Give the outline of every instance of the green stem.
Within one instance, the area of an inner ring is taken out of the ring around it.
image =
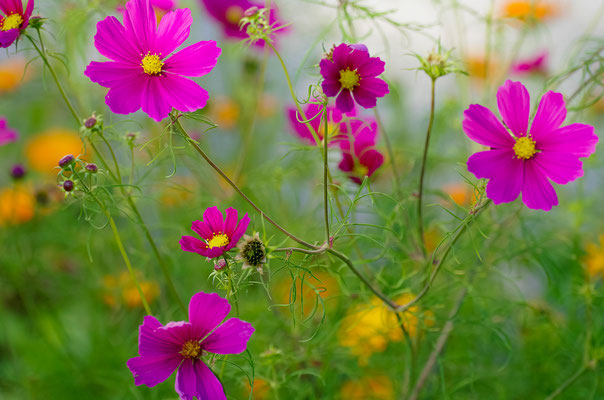
[[[232,300],[235,306],[236,316],[238,317],[240,313],[239,312],[238,295],[236,295],[236,290],[234,289],[231,266],[228,261],[225,255],[222,256],[226,264],[226,270],[228,286],[226,295],[228,300]]]
[[[388,134],[385,129],[378,111],[377,106],[374,109],[374,113],[379,130],[383,137],[384,137],[389,157],[394,179],[395,179],[395,184],[396,192],[399,192],[400,185],[401,179],[400,181],[400,176],[397,169],[393,147]]]
[[[426,169],[427,159],[435,113],[435,87],[436,79],[431,79],[431,107],[429,121],[423,154],[420,176],[417,207],[418,231],[420,246],[424,255],[426,255],[426,250],[424,240],[423,211],[423,207],[422,203],[423,199],[424,179]]]
[[[587,371],[590,366],[589,364],[583,364],[576,372],[565,381],[544,400],[552,400],[559,396],[562,393],[569,387],[580,377]]]
[[[330,241],[329,216],[328,186],[328,175],[329,171],[328,162],[328,144],[329,140],[328,129],[328,123],[327,102],[324,105],[324,122],[323,153],[323,166],[324,170],[323,179],[324,209],[325,228],[326,234],[326,244],[329,245]]]

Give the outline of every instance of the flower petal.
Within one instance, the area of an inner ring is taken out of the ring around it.
[[[189,79],[170,73],[166,73],[160,77],[161,91],[163,93],[166,102],[169,106],[183,112],[192,112],[205,107],[209,98],[208,92],[195,82]]]
[[[202,41],[187,47],[176,53],[166,60],[164,68],[165,71],[180,75],[195,77],[203,76],[209,73],[215,66],[222,50],[217,45],[215,41]]]
[[[370,77],[375,77],[383,73],[385,69],[385,62],[380,59],[381,58],[375,57],[371,57],[364,63],[358,67],[358,71],[363,79]]]
[[[161,383],[168,379],[181,363],[182,358],[178,353],[169,357],[137,357],[129,359],[126,364],[130,370],[134,377],[136,386],[145,385],[149,387],[153,387],[160,383]]]
[[[112,60],[123,62],[138,66],[142,60],[141,53],[131,41],[135,39],[132,33],[126,31],[123,25],[114,16],[110,16],[97,23],[97,32],[94,38],[94,44],[97,50],[104,56]]]
[[[203,217],[203,221],[209,225],[212,230],[213,234],[219,232],[224,233],[224,221],[222,212],[215,206],[208,208],[204,211]]]
[[[350,92],[350,90],[342,90],[336,100],[336,105],[337,109],[344,113],[346,113],[353,110],[354,108],[354,102]]]
[[[23,0],[2,0],[4,1],[0,1],[0,10],[6,15],[13,13],[23,14],[22,1]]]
[[[553,187],[547,178],[545,173],[540,167],[538,163],[529,161],[525,163],[524,174],[524,178],[522,192],[522,201],[527,207],[532,209],[549,211],[554,206],[558,205],[558,201],[556,193]]]
[[[388,86],[386,82],[378,78],[373,78],[371,77],[362,79],[360,86],[356,87],[353,92],[356,102],[364,108],[372,108],[376,106],[377,102],[377,97],[382,97],[389,93]]]
[[[234,231],[229,237],[229,244],[225,248],[225,252],[235,247],[237,243],[245,233],[250,223],[250,219],[247,212],[242,218]]]
[[[238,218],[238,214],[237,210],[231,207],[230,207],[225,210],[226,217],[225,218],[224,226],[225,232],[229,238],[233,235],[232,234],[237,227]]]
[[[132,80],[126,80],[121,81],[119,86],[112,86],[105,97],[105,100],[111,111],[118,114],[129,114],[138,111],[141,107],[141,100],[148,80],[145,76],[141,76]]]
[[[551,132],[555,130],[564,122],[567,113],[565,103],[562,94],[551,91],[549,91],[542,97],[536,114],[532,123],[530,133],[533,139],[538,142],[541,140],[546,138]]]
[[[187,7],[169,12],[162,17],[158,27],[157,28],[156,38],[153,49],[149,48],[154,53],[161,54],[162,58],[169,55],[183,43],[184,43],[189,36],[190,32],[190,27],[193,21],[190,10]]]
[[[208,247],[206,243],[195,237],[189,236],[182,236],[179,242],[183,251],[196,253],[206,257],[208,257]]]
[[[589,125],[574,123],[558,129],[543,137],[537,144],[537,148],[545,152],[568,153],[574,154],[578,157],[588,157],[595,152],[595,147],[599,140],[598,136],[594,132],[594,127]]]
[[[87,67],[83,74],[91,79],[90,80],[104,87],[110,88],[116,86],[120,86],[137,78],[145,77],[144,76],[141,66],[119,62],[115,62],[111,61],[107,62],[98,62],[92,61]]]
[[[221,297],[215,293],[207,294],[209,293],[199,292],[192,297],[189,304],[189,320],[193,326],[196,337],[203,338],[218,326],[223,319],[227,316],[231,309],[231,307],[227,299]]]
[[[20,30],[18,29],[9,29],[11,30],[4,31],[0,31],[0,48],[7,48],[12,45],[19,36],[20,34]]]
[[[497,95],[497,101],[498,107],[504,121],[512,132],[517,136],[525,136],[528,131],[528,123],[530,111],[530,97],[528,92],[522,83],[508,80],[499,88]]]
[[[464,112],[464,119],[462,125],[464,131],[471,140],[482,145],[494,148],[513,148],[515,141],[494,114],[487,108],[481,105],[473,104]]]
[[[250,323],[235,318],[231,318],[221,325],[202,342],[203,349],[212,353],[221,354],[238,354],[244,351],[247,347],[247,343],[254,331],[254,329]]]
[[[207,240],[209,240],[213,237],[213,233],[210,226],[205,222],[204,222],[197,220],[192,222],[192,227],[191,229],[198,234],[203,238]]]
[[[226,400],[224,390],[220,382],[209,368],[203,361],[199,360],[192,361],[188,359],[181,364],[176,377],[175,389],[182,400],[192,400],[197,397],[197,400]]]
[[[151,76],[146,79],[146,84],[143,88],[141,99],[141,106],[143,111],[148,114],[148,116],[158,122],[167,117],[173,108],[168,100],[171,98],[168,93],[164,88],[168,83],[167,80],[172,79],[166,74],[158,76]]]
[[[164,327],[154,316],[145,316],[143,323],[139,328],[139,353],[141,356],[155,358],[159,357],[172,356],[178,353],[181,349],[181,343],[162,338],[156,334],[156,329]]]
[[[534,156],[534,162],[538,163],[541,169],[549,179],[558,184],[566,184],[583,176],[583,164],[576,155],[568,153],[541,152]]]
[[[374,149],[368,149],[362,153],[359,159],[360,164],[366,166],[368,169],[367,176],[372,176],[375,171],[382,165],[384,161],[384,157],[378,150]]]
[[[494,204],[508,203],[515,200],[518,196],[522,188],[523,176],[523,160],[515,158],[513,150],[509,149],[502,149],[498,150],[489,150],[476,153],[470,157],[467,163],[468,170],[478,178],[489,178],[486,190],[487,197],[493,200]]]
[[[126,11],[124,15],[124,25],[127,31],[135,38],[134,43],[140,54],[147,54],[149,51],[154,52],[157,34],[156,30],[157,26],[157,19],[153,8],[148,0],[129,0],[126,4]]]

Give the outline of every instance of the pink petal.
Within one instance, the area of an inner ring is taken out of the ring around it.
[[[355,101],[364,108],[372,108],[376,106],[377,102],[377,97],[382,97],[389,93],[388,86],[386,82],[378,78],[363,78],[360,85],[353,90]]]
[[[141,107],[141,98],[147,84],[148,79],[144,76],[141,76],[132,80],[127,80],[121,81],[119,86],[114,86],[110,89],[105,97],[106,103],[112,112],[119,114],[129,114],[138,111]]]
[[[87,67],[84,73],[91,81],[97,83],[101,86],[111,88],[111,87],[120,86],[133,80],[144,77],[144,73],[142,69],[139,65],[134,65],[130,63],[116,62],[98,62],[92,61]]]
[[[170,73],[166,73],[160,77],[161,91],[164,95],[166,104],[182,112],[192,112],[205,107],[209,98],[208,92],[195,82],[189,79]]]
[[[7,48],[12,45],[19,36],[20,34],[20,30],[18,29],[13,29],[5,31],[0,31],[0,48]]]
[[[385,62],[377,57],[372,57],[363,64],[358,67],[358,71],[364,80],[368,77],[375,77],[383,73],[385,69]]]
[[[158,122],[167,117],[173,108],[169,101],[170,97],[163,87],[169,83],[165,82],[170,79],[167,73],[159,76],[149,76],[146,80],[146,84],[143,88],[141,99],[141,106],[143,111],[148,114],[148,116]]]
[[[154,333],[156,329],[163,327],[163,326],[154,316],[145,316],[143,323],[139,328],[139,353],[141,356],[155,358],[159,357],[172,356],[178,353],[181,349],[181,344],[170,341],[166,341],[160,338]]]
[[[207,223],[211,228],[213,233],[217,233],[219,232],[224,233],[224,221],[222,212],[215,206],[208,208],[204,211],[203,217],[203,221]]]
[[[254,331],[254,329],[250,323],[235,318],[231,318],[221,325],[202,342],[203,349],[209,352],[219,354],[238,354],[243,352],[247,347],[247,343]]]
[[[136,386],[145,385],[149,387],[153,387],[160,383],[161,383],[168,379],[181,363],[182,358],[178,353],[174,356],[166,357],[137,357],[129,359],[126,364],[130,370],[134,377]]]
[[[558,184],[566,184],[583,176],[582,162],[575,155],[568,153],[541,152],[534,156],[534,162],[539,164],[540,169],[554,182]]]
[[[183,49],[176,53],[166,60],[164,68],[165,71],[180,75],[195,77],[206,75],[214,68],[221,53],[221,49],[217,45],[215,41],[202,41]]]
[[[206,243],[197,238],[190,236],[182,236],[179,242],[183,251],[196,253],[206,257],[208,257],[208,247]]]
[[[213,237],[213,233],[210,226],[205,222],[199,221],[197,220],[192,222],[192,230],[196,232],[198,234],[203,238],[207,240],[209,240]]]
[[[182,363],[178,371],[176,378],[175,389],[182,400],[193,400],[194,396],[198,400],[227,400],[224,390],[220,382],[205,363],[200,360],[191,361],[189,358]]]
[[[246,231],[248,227],[250,222],[250,218],[246,213],[237,226],[237,227],[230,237],[230,243],[226,246],[225,251],[227,251],[235,247],[239,241]]]
[[[149,48],[152,52],[160,54],[162,58],[167,57],[189,37],[190,27],[193,21],[190,10],[186,8],[172,11],[163,16],[157,28],[156,40],[153,48]],[[155,29],[155,24],[153,28]]]
[[[542,98],[535,116],[532,123],[530,133],[535,141],[539,141],[546,138],[550,133],[558,128],[564,121],[566,117],[566,109],[564,100],[562,94],[549,91]]]
[[[525,163],[524,175],[524,179],[522,191],[522,198],[523,202],[527,207],[532,209],[549,211],[554,206],[558,205],[558,201],[556,193],[543,170],[539,167],[538,163],[529,161]]]
[[[0,10],[6,15],[13,13],[23,14],[22,1],[23,0],[4,0],[0,1]]]
[[[360,164],[368,167],[367,176],[372,176],[375,171],[383,164],[384,160],[384,156],[378,151],[374,149],[370,149],[362,153],[359,159]]]
[[[588,157],[595,152],[596,145],[599,140],[598,136],[594,134],[594,127],[589,125],[574,123],[558,129],[543,137],[537,144],[537,148],[545,152],[568,153],[573,154],[578,157]]]
[[[97,32],[94,38],[94,43],[97,50],[104,56],[112,60],[123,62],[138,66],[141,62],[142,58],[141,53],[130,40],[134,38],[132,34],[127,32],[121,23],[115,17],[110,16],[97,23]]]
[[[481,105],[473,104],[464,112],[464,119],[462,125],[464,131],[471,140],[482,145],[494,148],[513,148],[515,141],[492,112],[487,108]]]
[[[155,49],[157,21],[155,13],[148,0],[129,0],[126,5],[126,11],[124,17],[124,25],[127,32],[134,36],[135,40],[135,45],[139,54],[147,54],[149,51],[155,53]]]
[[[337,109],[344,113],[351,111],[354,109],[354,102],[350,92],[350,90],[342,90],[336,100],[336,105]]]
[[[237,210],[231,207],[230,207],[225,210],[225,212],[226,216],[224,225],[225,231],[228,237],[231,237],[233,233],[237,226],[238,218],[238,214]]]
[[[336,66],[334,62],[324,58],[320,60],[319,64],[321,76],[326,80],[334,81],[338,81],[340,77],[340,69]],[[332,94],[327,96],[333,96]]]
[[[528,124],[530,109],[530,97],[528,92],[522,83],[518,82],[514,82],[507,80],[499,89],[497,95],[497,104],[504,121],[512,132],[517,136],[525,136],[528,131]]]
[[[223,319],[227,316],[231,309],[231,307],[227,299],[221,297],[215,293],[207,294],[209,293],[199,292],[192,296],[189,305],[189,320],[193,326],[195,331],[195,336],[202,338],[204,337],[218,326]]]
[[[348,153],[343,152],[345,153],[342,153],[343,157],[338,166],[339,169],[344,172],[352,172],[354,169],[354,160],[352,156]]]
[[[486,190],[487,197],[493,200],[495,204],[507,203],[515,200],[518,196],[522,188],[523,176],[523,160],[515,158],[513,150],[509,149],[502,149],[498,150],[489,150],[477,153],[471,156],[467,162],[468,170],[480,179],[485,178],[489,179]]]

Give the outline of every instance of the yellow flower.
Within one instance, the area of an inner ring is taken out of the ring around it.
[[[432,228],[424,232],[424,244],[427,252],[432,253],[443,239],[443,236],[439,230],[435,228]]]
[[[278,304],[290,304],[295,294],[294,307],[301,312],[303,316],[308,316],[316,309],[318,315],[322,315],[323,309],[318,297],[322,299],[325,306],[328,307],[340,292],[338,283],[336,279],[328,273],[320,270],[312,270],[313,277],[307,273],[304,277],[304,283],[297,277],[295,284],[295,293],[290,279],[285,279],[278,282],[275,291],[275,299]]]
[[[13,188],[6,188],[0,191],[0,226],[17,224],[27,222],[33,218],[35,210],[35,198],[31,192],[31,191],[23,187],[17,187]]]
[[[473,187],[465,183],[458,182],[445,185],[442,190],[450,197],[453,202],[460,206],[469,206],[475,202],[476,198]]]
[[[340,393],[340,398],[343,400],[390,400],[395,398],[393,385],[391,380],[385,376],[372,376],[346,382],[341,388]]]
[[[494,77],[498,72],[498,65],[500,64],[496,58],[491,57],[488,64],[488,68],[486,65],[486,60],[484,56],[480,55],[469,55],[465,60],[465,66],[469,76],[474,79],[479,80],[483,80],[488,77]]]
[[[253,399],[258,400],[264,400],[269,398],[270,390],[271,390],[270,385],[266,380],[259,378],[255,378],[254,381]],[[247,397],[249,397],[250,389],[250,385],[248,380],[246,378],[245,383],[247,390]]]
[[[129,273],[125,271],[116,276],[112,275],[104,275],[103,282],[104,289],[103,300],[108,306],[115,307],[118,303],[119,298],[123,304],[130,308],[142,307],[142,302],[137,288]],[[148,303],[152,303],[159,294],[159,287],[157,283],[152,281],[141,281],[140,278],[143,275],[139,271],[135,271],[138,280],[142,291]]]
[[[595,278],[599,275],[604,277],[604,235],[599,235],[599,246],[595,243],[589,243],[586,247],[587,255],[584,257],[583,262],[587,272],[591,278]]]
[[[240,109],[238,104],[233,100],[227,97],[218,97],[211,103],[210,110],[210,117],[220,128],[229,130],[235,126],[240,115]]]
[[[503,13],[504,17],[511,18],[516,18],[522,20],[535,20],[540,21],[557,14],[557,9],[555,5],[544,1],[527,0],[523,1],[508,1],[504,6]]]
[[[349,311],[343,320],[338,333],[338,340],[341,346],[349,347],[352,353],[358,356],[360,364],[366,365],[370,356],[377,352],[384,352],[389,342],[395,342],[404,340],[404,335],[395,314],[383,304],[381,300],[375,298],[368,304],[360,305]],[[411,337],[416,337],[420,321],[418,317],[425,318],[424,324],[430,326],[434,323],[432,313],[427,312],[419,316],[419,306],[411,306],[403,315],[402,320],[403,326]],[[396,299],[398,304],[406,304],[415,297],[411,294],[407,293]]]
[[[162,192],[160,196],[160,202],[167,207],[173,207],[186,204],[192,199],[194,194],[192,189],[196,187],[196,181],[189,177],[174,177],[168,182],[162,185]]]
[[[29,140],[26,146],[25,151],[28,162],[31,168],[39,172],[52,174],[56,172],[55,168],[62,157],[68,154],[72,154],[77,156],[84,152],[84,148],[79,136],[76,132],[61,128],[54,128],[37,135]]]
[[[16,58],[0,63],[0,94],[10,92],[16,89],[23,83],[29,80],[31,75],[30,71],[31,69],[31,65],[26,71],[26,60],[22,58]]]

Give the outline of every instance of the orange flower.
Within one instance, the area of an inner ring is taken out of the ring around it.
[[[54,128],[41,133],[29,140],[26,146],[25,151],[28,162],[31,168],[39,172],[52,174],[57,172],[55,168],[62,157],[68,154],[79,155],[84,152],[84,146],[78,134],[73,131],[61,128]]]
[[[0,191],[0,226],[17,224],[26,222],[30,220],[34,217],[35,207],[35,199],[31,191],[23,187],[17,187],[13,188],[6,188]]]
[[[275,301],[280,304],[289,304],[293,302],[293,306],[301,312],[303,316],[307,316],[312,313],[315,308],[318,315],[322,314],[322,308],[320,298],[326,306],[332,303],[330,300],[335,300],[334,296],[340,294],[339,285],[336,279],[328,273],[320,270],[311,270],[314,277],[309,274],[304,275],[304,283],[299,276],[295,282],[294,288],[290,279],[285,279],[278,282],[275,291]]]
[[[439,230],[435,228],[431,228],[430,230],[424,232],[424,244],[427,252],[432,253],[436,248],[443,238],[442,234]]]
[[[488,77],[493,77],[498,71],[498,64],[499,64],[495,58],[491,57],[487,68],[486,63],[486,58],[482,55],[469,55],[465,60],[466,72],[467,70],[469,77],[475,79],[482,80]]]
[[[137,288],[129,273],[124,271],[117,276],[111,275],[104,276],[103,281],[103,285],[105,289],[103,296],[103,300],[108,306],[115,307],[120,297],[123,304],[130,308],[142,307],[142,302]],[[140,281],[141,274],[140,271],[134,271],[139,281],[141,289],[148,303],[152,303],[159,294],[159,287],[157,283],[152,281]]]
[[[340,393],[340,398],[343,400],[390,400],[395,398],[393,385],[391,380],[385,376],[372,376],[346,382],[341,388]]]
[[[599,235],[599,246],[595,243],[589,243],[586,247],[587,255],[583,259],[583,263],[587,272],[591,278],[596,278],[598,275],[604,277],[604,235]]]
[[[266,380],[259,378],[255,378],[254,381],[253,399],[258,400],[264,400],[269,398],[270,390],[271,390],[270,385]],[[250,385],[246,378],[245,382],[247,390],[247,395],[249,398],[250,389]]]
[[[222,129],[228,130],[234,128],[240,115],[240,109],[238,104],[233,100],[227,97],[218,97],[211,103],[210,110],[210,118]]]
[[[13,91],[23,83],[29,81],[31,74],[30,72],[31,66],[26,70],[26,60],[22,58],[14,58],[0,64],[0,94]]]
[[[544,1],[527,0],[523,1],[508,1],[504,6],[503,13],[504,17],[520,19],[524,21],[531,20],[535,20],[540,21],[556,15],[558,10],[554,4]]]
[[[469,185],[464,183],[459,182],[457,183],[451,183],[443,186],[443,192],[447,194],[453,201],[455,203],[460,206],[469,206],[475,202],[476,198],[473,187]]]
[[[196,187],[196,183],[195,180],[189,177],[174,177],[162,185],[162,192],[160,196],[160,202],[167,207],[173,207],[189,203],[194,196],[192,189]]]

